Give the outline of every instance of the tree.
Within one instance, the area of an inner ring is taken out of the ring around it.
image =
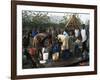
[[[26,10],[22,11],[22,23],[23,29],[29,29],[29,26],[31,29],[32,23],[32,12],[30,11],[24,11]]]
[[[50,19],[48,15],[47,17],[48,13],[46,12],[34,12],[32,18],[32,22],[35,27],[40,27],[44,26],[50,22]]]
[[[33,11],[23,11],[22,14],[22,16],[23,28],[26,29],[28,28],[32,30],[32,28],[38,28],[43,29],[46,25],[46,27],[50,25],[50,19],[47,12]]]
[[[69,17],[68,13],[64,13],[64,15],[62,19],[59,23],[59,27],[60,26],[63,28],[65,28],[65,26],[68,21],[68,17]]]
[[[66,24],[68,20],[67,21],[68,17],[68,13],[64,13],[63,19],[60,21],[60,24],[64,24],[65,25]]]

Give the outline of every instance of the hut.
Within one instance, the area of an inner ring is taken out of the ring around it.
[[[71,30],[75,30],[76,28],[80,29],[81,23],[80,19],[78,19],[80,18],[76,16],[78,15],[73,14],[73,16],[72,14],[68,20],[67,24],[65,26],[66,29]]]

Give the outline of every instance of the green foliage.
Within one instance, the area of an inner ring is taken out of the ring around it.
[[[69,19],[72,14],[70,13],[64,13],[64,17],[63,15],[61,21],[58,17],[59,21],[60,22],[55,23],[57,22],[52,20],[54,19],[50,19],[53,18],[48,15],[48,12],[34,11],[23,10],[22,13],[22,22],[23,30],[32,30],[33,28],[37,28],[39,30],[48,30],[50,28],[55,28],[53,29],[60,28],[58,29],[64,28],[66,24],[67,24]],[[81,23],[82,23],[78,15],[79,14],[74,14],[77,16],[77,20]],[[56,17],[52,17],[54,18]]]
[[[46,15],[49,13],[45,12],[36,12],[28,11],[24,11],[23,10],[22,15],[23,29],[28,29],[26,28],[31,29],[35,27],[40,28],[48,25],[48,27],[50,23],[50,19],[49,16]]]

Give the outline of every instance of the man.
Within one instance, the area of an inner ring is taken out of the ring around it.
[[[81,30],[81,35],[83,44],[87,39],[86,31],[85,28],[85,24],[83,24],[83,28]]]
[[[75,34],[76,39],[78,36],[79,38],[79,29],[77,27],[74,32]]]
[[[83,28],[81,30],[82,42],[82,51],[84,59],[85,59],[86,55],[85,53],[87,52],[87,48],[86,44],[87,38],[85,27],[85,24],[82,25]]]

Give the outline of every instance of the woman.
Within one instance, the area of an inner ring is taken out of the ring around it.
[[[62,60],[65,60],[69,58],[70,57],[69,46],[69,37],[68,36],[66,37],[65,35],[59,34],[57,37],[59,41],[59,42],[63,43],[61,45],[61,52],[60,57],[61,55]]]

